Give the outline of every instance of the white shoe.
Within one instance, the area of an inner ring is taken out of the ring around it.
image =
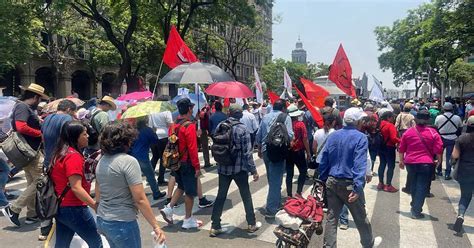
[[[373,247],[378,247],[382,242],[382,237],[378,236],[374,238],[374,243]]]
[[[198,228],[202,226],[203,224],[203,222],[199,220],[192,216],[192,217],[183,220],[182,228],[185,229]]]
[[[168,203],[164,208],[160,210],[160,212],[163,218],[168,224],[172,225],[173,223],[173,210]]]

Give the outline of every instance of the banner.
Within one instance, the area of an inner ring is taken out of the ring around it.
[[[290,77],[287,72],[286,68],[284,68],[284,88],[286,89],[287,93],[290,98],[293,98],[292,91],[292,81]]]
[[[352,69],[350,63],[341,43],[331,66],[330,65],[330,70],[328,78],[330,80],[336,84],[338,88],[349,96],[355,98],[356,96],[355,90],[352,84]]]
[[[191,50],[184,42],[178,32],[175,26],[172,26],[170,31],[168,40],[166,44],[166,48],[163,57],[163,61],[168,67],[173,68],[184,63],[190,63],[198,61],[197,57]]]
[[[314,120],[318,125],[320,128],[324,126],[324,122],[322,117],[320,113],[299,90],[295,87],[296,90],[299,95],[310,112]]]
[[[178,88],[178,92],[177,95],[188,95],[189,93],[189,89],[185,88]]]
[[[319,108],[323,108],[324,106],[324,102],[325,100],[330,94],[324,87],[320,86],[309,80],[304,78],[300,78],[300,80],[303,85],[305,90],[306,96],[311,103],[315,106]]]
[[[383,87],[381,82],[373,75],[372,76],[374,81],[374,85],[375,85],[379,88],[383,95]]]
[[[256,67],[254,67],[255,85],[256,94],[256,98],[257,102],[262,104],[263,102],[263,91],[260,79],[256,69]]]
[[[369,99],[374,101],[380,103],[385,100],[382,92],[380,88],[375,84],[372,87],[369,97]]]

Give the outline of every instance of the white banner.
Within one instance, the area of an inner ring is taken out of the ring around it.
[[[178,88],[178,92],[177,95],[188,95],[189,93],[189,89],[185,88]]]
[[[374,84],[372,87],[369,97],[369,99],[379,103],[383,101],[384,101],[384,97],[382,92],[380,88],[376,85]]]
[[[286,68],[284,68],[284,86],[287,92],[289,97],[292,98],[293,98],[292,91],[292,81],[290,77],[287,72]]]
[[[254,67],[255,85],[256,94],[256,98],[257,102],[262,104],[263,102],[263,91],[261,83],[259,76],[255,67]]]

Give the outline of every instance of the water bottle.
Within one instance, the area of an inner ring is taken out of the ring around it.
[[[166,242],[164,242],[160,244],[156,241],[156,235],[154,231],[152,231],[151,234],[153,237],[153,248],[167,248],[167,245],[164,243]]]

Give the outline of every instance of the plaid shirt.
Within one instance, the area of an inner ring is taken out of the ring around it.
[[[251,141],[250,134],[247,130],[244,124],[241,123],[233,126],[232,139],[232,146],[233,152],[236,156],[235,160],[235,164],[231,165],[218,165],[218,174],[229,175],[233,175],[243,171],[249,172],[253,174],[256,172],[256,167],[253,158],[252,154],[253,150],[251,145]],[[231,120],[236,121],[240,120],[230,117]]]

